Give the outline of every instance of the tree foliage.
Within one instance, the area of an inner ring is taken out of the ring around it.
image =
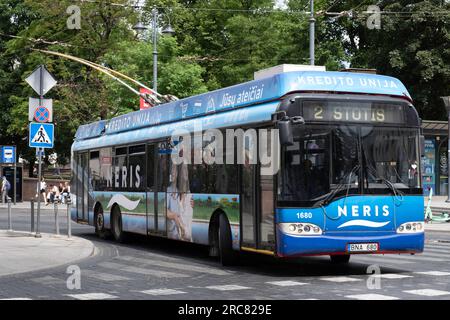
[[[181,98],[250,80],[256,70],[284,63],[297,64],[309,64],[309,0],[289,0],[285,9],[275,9],[275,0],[147,0],[144,8],[137,9],[124,0],[83,2],[70,0],[1,0],[0,5],[0,144],[18,144],[20,154],[30,161],[34,161],[34,150],[27,147],[28,98],[36,95],[24,80],[39,64],[45,64],[58,81],[58,85],[45,96],[54,99],[54,121],[56,125],[56,152],[63,158],[69,157],[74,134],[79,125],[101,119],[105,119],[138,109],[139,98],[115,81],[81,64],[38,52],[32,49],[46,49],[66,53],[113,68],[151,86],[153,63],[150,31],[140,36],[131,28],[139,20],[150,26],[154,5],[159,9],[159,30],[170,22],[176,33],[174,37],[158,37],[158,89],[162,94],[171,93]],[[445,112],[438,96],[449,95],[450,62],[449,2],[440,0],[389,0],[377,1],[382,10],[403,13],[382,15],[381,29],[369,30],[366,25],[368,14],[364,12],[370,2],[351,0],[316,0],[316,64],[326,66],[328,70],[338,70],[346,66],[377,69],[380,73],[398,77],[410,91],[422,118],[444,119]],[[67,29],[67,8],[75,3],[81,7],[81,30]],[[342,11],[341,15],[323,13]]]

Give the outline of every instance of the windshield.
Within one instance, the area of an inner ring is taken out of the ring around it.
[[[386,189],[386,180],[393,184],[395,188],[403,189],[420,188],[419,170],[417,153],[418,141],[417,130],[404,128],[368,127],[361,127],[362,149],[364,164],[364,170],[365,174],[364,187],[369,193],[382,193],[384,192],[376,189]]]
[[[279,181],[279,201],[296,201],[295,205],[306,206],[314,206],[323,205],[337,197],[355,194],[390,194],[398,192],[413,193],[419,192],[420,184],[418,162],[418,129],[380,127],[367,125],[345,124],[320,124],[314,125],[295,126],[293,130],[294,136],[294,145],[284,148],[282,154],[282,164]]]

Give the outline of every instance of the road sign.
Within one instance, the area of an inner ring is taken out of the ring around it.
[[[4,146],[0,147],[0,163],[5,163],[3,164],[10,163],[15,163],[16,161],[16,150],[14,146]]]
[[[52,104],[52,99],[43,99],[29,98],[29,121],[42,122],[52,122],[53,111]]]
[[[29,146],[36,148],[53,148],[54,144],[54,124],[36,123],[30,123],[29,134],[30,132],[29,139]]]
[[[44,66],[45,65],[40,65],[29,77],[24,80],[35,90],[38,95],[43,96],[52,88],[57,84],[57,82]]]
[[[36,148],[36,157],[38,158],[39,156],[44,157],[45,157],[45,150],[40,148]]]
[[[46,108],[42,106],[40,106],[35,110],[34,119],[38,122],[42,123],[43,122],[48,122],[49,120],[50,115],[50,111]]]

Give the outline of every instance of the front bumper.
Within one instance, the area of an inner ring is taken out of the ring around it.
[[[424,233],[411,234],[383,233],[383,235],[375,234],[369,235],[361,235],[348,233],[336,234],[325,234],[318,236],[307,236],[301,237],[288,235],[277,230],[277,256],[282,257],[309,256],[316,255],[323,255],[346,254],[348,244],[353,243],[379,243],[379,251],[366,253],[371,254],[394,253],[419,253],[423,251],[424,245]]]

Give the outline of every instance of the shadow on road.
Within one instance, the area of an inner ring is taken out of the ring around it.
[[[349,275],[367,275],[367,268],[370,264],[351,262],[347,265],[332,264],[328,256],[318,257],[306,257],[291,259],[280,259],[269,256],[245,252],[241,252],[239,265],[225,268],[231,270],[241,273],[257,274],[262,276],[281,277],[297,277]],[[87,233],[77,235],[86,238],[99,244],[113,244],[119,250],[127,248],[127,256],[131,250],[137,255],[145,255],[149,253],[163,256],[169,258],[184,259],[186,263],[208,265],[213,268],[223,268],[218,260],[208,255],[208,247],[201,245],[172,240],[156,237],[147,237],[139,235],[130,235],[125,243],[118,243],[111,239],[104,240],[98,239],[95,235]],[[384,267],[380,266],[382,273],[396,273],[409,272],[405,270]]]

